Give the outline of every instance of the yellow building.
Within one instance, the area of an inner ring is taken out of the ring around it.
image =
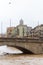
[[[14,27],[8,27],[7,30],[7,37],[11,37],[12,35],[12,33],[14,29]]]

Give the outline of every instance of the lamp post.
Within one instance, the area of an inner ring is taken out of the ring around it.
[[[2,25],[3,23],[1,21],[1,38],[2,36],[2,28],[3,30]]]

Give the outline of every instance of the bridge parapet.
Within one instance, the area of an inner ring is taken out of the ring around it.
[[[36,38],[38,39],[30,38],[32,39],[28,38],[0,38],[0,42],[6,42],[4,41],[9,42],[28,42],[26,43],[30,42],[35,43],[33,42],[38,43],[42,43],[43,41],[42,39]]]

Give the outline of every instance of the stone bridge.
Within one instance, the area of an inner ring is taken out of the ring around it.
[[[0,47],[2,45],[6,45],[15,47],[19,49],[25,53],[29,53],[32,54],[30,53],[35,54],[43,54],[43,39],[35,38],[30,38],[32,39],[28,38],[0,38]]]

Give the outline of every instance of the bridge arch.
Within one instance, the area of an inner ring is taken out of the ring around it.
[[[24,55],[25,54],[34,54],[32,51],[28,50],[25,48],[18,46],[14,46],[10,45],[10,47],[14,47],[22,51]],[[8,44],[8,46],[9,46],[9,45]]]
[[[25,54],[34,54],[32,51],[28,50],[25,48],[17,46],[15,46],[16,48],[20,50]]]

